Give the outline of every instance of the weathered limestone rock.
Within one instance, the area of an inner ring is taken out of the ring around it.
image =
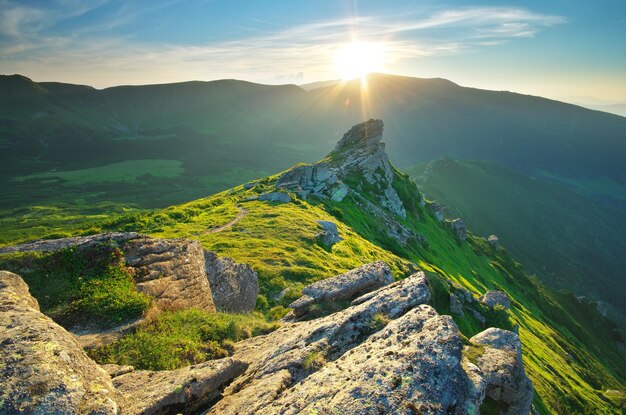
[[[492,290],[485,293],[480,299],[480,301],[489,307],[493,308],[497,305],[501,305],[506,309],[510,309],[510,300],[508,296],[504,291],[498,290]]]
[[[211,289],[205,273],[205,260],[204,251],[199,242],[182,239],[156,239],[143,237],[127,242],[124,247],[124,254],[127,265],[133,268],[133,272],[136,282],[137,290],[155,298],[154,303],[159,309],[180,309],[194,307],[208,311],[216,311],[212,296]]]
[[[484,352],[476,358],[476,365],[480,370],[480,374],[484,383],[484,391],[487,397],[502,404],[504,408],[500,413],[504,415],[528,414],[531,410],[533,395],[533,385],[526,375],[522,361],[521,344],[518,335],[512,332],[496,328],[490,328],[470,338],[470,343],[486,346]]]
[[[113,377],[113,383],[119,392],[124,396],[126,404],[123,409],[125,415],[165,415],[183,413],[193,413],[204,408],[220,396],[222,388],[245,371],[248,366],[244,362],[230,358],[225,358],[219,360],[209,361],[196,365],[175,370],[159,371],[131,370]]]
[[[224,397],[208,410],[209,415],[265,415],[313,413],[380,414],[448,414],[465,415],[479,412],[484,399],[497,400],[507,407],[507,414],[529,414],[532,390],[519,359],[519,340],[513,332],[487,330],[471,339],[483,352],[474,365],[464,357],[462,336],[451,317],[438,315],[433,308],[425,304],[430,298],[427,279],[421,271],[412,276],[363,295],[352,302],[352,306],[339,312],[317,319],[292,323],[286,322],[275,332],[238,343],[233,357],[251,364],[246,372],[225,389]]]
[[[459,400],[466,392],[460,363],[462,347],[461,338],[455,324],[449,316],[439,316],[430,306],[422,305],[391,322],[379,332],[372,335],[360,344],[292,387],[288,393],[284,393],[269,406],[261,409],[258,414],[342,413],[371,414],[409,412],[412,407],[423,413],[438,411],[445,413],[454,410]]]
[[[224,257],[219,257],[213,252],[205,251],[205,257],[206,273],[211,289],[212,297],[217,311],[224,312],[246,313],[254,311],[259,291],[258,275],[249,265],[236,262],[230,258]]]
[[[105,370],[109,375],[112,379],[121,375],[132,372],[135,370],[133,366],[126,365],[108,364],[103,364],[105,365],[101,365],[101,368]]]
[[[322,227],[323,231],[317,234],[316,238],[319,242],[325,246],[329,247],[343,240],[339,235],[337,226],[334,222],[320,220],[316,222]]]
[[[289,305],[296,317],[306,314],[312,305],[318,303],[351,299],[384,286],[392,283],[394,280],[389,266],[382,261],[378,261],[373,263],[367,264],[343,274],[314,283],[307,286],[302,290],[304,296]]]
[[[119,414],[118,403],[122,399],[115,390],[107,373],[88,357],[72,335],[39,311],[38,303],[28,292],[28,287],[18,275],[5,271],[0,271],[0,387],[0,413],[7,414],[27,413],[38,414]]]
[[[306,362],[317,355],[320,362],[336,360],[360,344],[371,334],[383,328],[385,319],[397,319],[413,308],[430,300],[430,293],[427,279],[421,271],[411,276],[353,300],[353,306],[329,316],[309,321],[293,323],[285,323],[277,330],[265,336],[260,336],[238,343],[233,358],[250,363],[249,370],[224,391],[225,397],[212,407],[208,414],[232,414],[281,413],[277,410],[271,409],[270,405],[283,393],[290,394],[291,387],[309,375],[315,365]],[[387,339],[378,341],[387,343]]]
[[[76,338],[83,349],[91,349],[110,344],[121,338],[128,333],[135,330],[144,319],[141,317],[136,319],[109,329],[104,329],[97,327],[87,327],[75,326],[68,329],[76,336]]]
[[[458,240],[463,241],[465,241],[467,237],[467,229],[465,224],[463,220],[459,218],[449,221],[449,225],[452,230],[455,234]]]
[[[288,193],[279,191],[275,192],[270,192],[259,195],[258,200],[261,201],[266,201],[280,203],[288,203],[291,201],[291,197]]]
[[[472,303],[474,300],[474,298],[470,292],[465,288],[459,284],[455,282],[451,285],[454,287],[454,291],[457,296],[461,302],[462,303]]]
[[[487,242],[491,245],[495,247],[498,247],[499,245],[499,240],[498,236],[494,235],[490,235],[487,239]]]

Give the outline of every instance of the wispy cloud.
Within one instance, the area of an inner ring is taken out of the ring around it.
[[[137,83],[232,77],[252,78],[269,82],[284,78],[282,74],[301,73],[315,77],[333,77],[332,54],[350,40],[385,42],[385,48],[392,61],[406,60],[429,56],[448,55],[475,49],[499,46],[519,38],[534,36],[542,30],[566,22],[563,17],[535,13],[522,8],[478,7],[438,11],[427,15],[419,14],[399,16],[366,16],[307,22],[286,27],[256,21],[246,37],[202,45],[140,42],[128,37],[114,37],[105,35],[110,25],[126,25],[147,11],[136,8],[118,8],[95,24],[76,29],[69,35],[61,35],[48,29],[64,19],[75,18],[105,5],[111,1],[59,0],[51,2],[53,7],[35,8],[4,0],[0,1],[0,72],[24,72],[44,79],[66,79],[62,75],[81,73],[84,77],[74,80],[100,85],[122,82]],[[173,4],[174,0],[153,7],[163,7]]]

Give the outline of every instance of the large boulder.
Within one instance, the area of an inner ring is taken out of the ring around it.
[[[489,399],[497,403],[502,415],[528,414],[531,409],[534,389],[530,379],[526,376],[522,360],[521,343],[517,334],[497,328],[490,328],[470,338],[470,343],[484,346],[484,351],[477,356],[474,363],[480,370],[479,375],[481,379],[479,383],[481,392]]]
[[[119,414],[118,403],[122,401],[112,384],[109,375],[87,356],[76,340],[74,336],[39,311],[37,301],[29,294],[27,286],[19,275],[0,270],[0,387],[0,413],[5,414],[25,413],[30,414]]]
[[[501,306],[505,309],[510,309],[510,300],[506,292],[499,290],[492,290],[487,292],[482,296],[481,295],[480,301],[489,307],[493,308],[497,305]]]
[[[303,296],[288,306],[292,308],[295,316],[301,316],[307,313],[312,305],[320,303],[351,299],[389,284],[394,281],[390,267],[382,261],[378,261],[373,263],[367,264],[343,274],[330,278],[316,282],[307,286],[302,290]]]
[[[185,239],[157,239],[146,237],[141,237],[127,242],[123,248],[124,255],[127,265],[132,268],[138,291],[154,297],[154,304],[160,309],[180,309],[193,307],[212,312],[216,311],[210,286],[205,271],[205,259],[204,250],[198,241],[193,241]]]
[[[224,257],[219,257],[213,252],[205,251],[205,255],[206,275],[208,279],[215,306],[217,311],[224,312],[246,313],[254,311],[259,291],[258,275],[249,265],[236,262],[230,258]]]
[[[438,315],[429,305],[421,305],[397,319],[390,322],[387,326],[329,364],[324,366],[293,386],[288,393],[283,393],[268,406],[260,409],[256,414],[346,413],[375,415],[416,411],[420,413],[448,413],[455,408],[460,398],[464,396],[466,387],[462,374],[461,360],[462,344],[458,330],[451,317]]]
[[[328,221],[320,220],[316,222],[324,230],[316,235],[316,239],[323,245],[329,247],[343,240],[339,235],[337,226],[335,223]]]
[[[204,408],[219,397],[223,388],[235,378],[240,375],[246,370],[247,366],[244,362],[230,358],[226,358],[218,360],[209,361],[196,365],[175,370],[159,371],[135,370],[131,367],[115,367],[109,368],[115,386],[125,399],[126,404],[123,409],[124,415],[164,415],[184,413],[194,413]]]

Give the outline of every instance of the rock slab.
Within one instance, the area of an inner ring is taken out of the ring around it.
[[[288,306],[292,308],[295,316],[301,316],[307,313],[312,305],[319,303],[341,300],[353,299],[359,295],[367,293],[389,284],[394,281],[391,270],[387,264],[382,261],[378,261],[373,263],[367,264],[343,274],[314,283],[307,286],[302,290],[303,296]]]
[[[117,389],[125,398],[124,415],[165,415],[183,413],[194,413],[204,408],[219,397],[224,386],[245,371],[248,366],[244,362],[230,358],[225,358],[175,370],[161,371],[133,370],[125,366],[126,373],[117,374],[113,379],[113,383]]]

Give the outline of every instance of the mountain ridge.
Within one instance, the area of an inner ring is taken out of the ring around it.
[[[362,90],[360,79],[307,92],[295,85],[271,86],[232,80],[147,86],[115,87],[103,90],[57,83],[37,83],[19,78],[28,87],[24,99],[12,100],[5,82],[0,82],[0,118],[0,181],[7,190],[1,209],[71,200],[78,195],[93,204],[106,201],[147,207],[162,206],[202,196],[304,161],[311,162],[323,157],[328,146],[334,144],[324,138],[339,134],[355,124],[371,117],[386,118],[390,138],[387,150],[400,168],[448,155],[457,158],[487,159],[526,174],[532,174],[563,183],[614,207],[626,209],[626,173],[621,149],[626,145],[626,119],[536,97],[462,87],[441,79],[424,79],[372,74],[368,88]],[[91,176],[90,187],[74,185],[64,174],[96,167],[129,172],[133,165],[119,164],[139,160],[170,160],[183,168],[178,175],[167,179],[147,172],[131,186],[122,180],[108,184]],[[159,190],[165,187],[176,190],[165,195]]]

